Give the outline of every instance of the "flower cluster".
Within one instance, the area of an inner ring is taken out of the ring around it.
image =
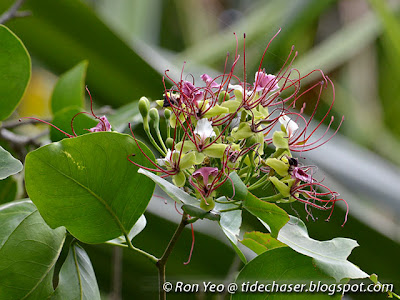
[[[199,199],[202,208],[207,211],[212,210],[219,195],[218,188],[227,181],[235,171],[249,189],[262,200],[286,203],[297,201],[304,203],[308,213],[312,218],[311,207],[323,210],[332,210],[336,202],[340,200],[337,193],[332,191],[314,178],[312,166],[301,165],[292,153],[312,150],[329,141],[332,136],[326,137],[328,130],[319,139],[310,139],[329,115],[335,98],[333,82],[319,70],[315,70],[304,76],[291,65],[297,54],[291,51],[279,72],[273,76],[261,67],[268,45],[252,82],[242,81],[233,73],[240,56],[236,54],[231,69],[214,78],[206,74],[201,75],[202,85],[182,78],[176,82],[165,73],[166,77],[174,83],[170,89],[165,88],[163,99],[156,101],[158,107],[151,108],[149,100],[143,96],[139,102],[139,109],[143,118],[144,128],[151,141],[162,156],[153,163],[154,168],[148,170],[160,173],[162,177],[171,177],[174,184],[184,189]],[[333,91],[333,100],[326,114],[314,128],[310,129],[310,125],[319,104],[322,91],[331,87]],[[313,91],[318,95],[310,117],[304,116],[305,103],[297,110],[299,103],[304,103],[303,97]],[[304,91],[300,90],[301,80],[315,72],[320,72],[322,80],[310,86]],[[159,116],[163,112],[166,121],[167,139],[163,140],[159,127]],[[149,123],[157,136],[157,142],[153,137]],[[334,120],[331,116],[328,129]]]

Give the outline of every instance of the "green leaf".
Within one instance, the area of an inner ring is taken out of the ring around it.
[[[138,170],[138,173],[142,174],[148,177],[152,180],[165,192],[175,201],[180,204],[185,204],[197,207],[199,207],[200,203],[200,201],[193,197],[188,194],[181,189],[162,178],[142,168]]]
[[[316,265],[327,274],[339,281],[344,278],[356,279],[369,277],[369,275],[347,260],[348,257],[353,249],[358,246],[357,242],[351,239],[345,238],[337,238],[327,241],[318,241],[309,237],[306,226],[300,219],[290,216],[290,221],[279,231],[278,240],[284,243],[294,250],[300,253],[313,258]]]
[[[258,282],[258,286],[270,284],[267,288],[267,292],[255,292],[237,293],[232,296],[232,300],[237,300],[250,299],[248,300],[265,299],[283,300],[290,299],[302,300],[315,299],[319,300],[330,299],[340,299],[342,294],[331,296],[326,293],[305,292],[305,289],[309,289],[309,282],[313,281],[316,286],[318,282],[332,284],[333,280],[313,265],[312,258],[299,254],[287,247],[283,247],[270,250],[258,256],[248,263],[240,272],[236,280],[240,292],[249,281],[248,287]],[[268,292],[273,286],[273,282],[279,285],[279,292]],[[301,289],[303,283],[303,293],[295,292],[295,289]]]
[[[13,157],[9,152],[5,150],[0,146],[0,180],[4,179],[10,176],[19,172],[23,169],[23,166],[21,162]]]
[[[90,63],[87,72],[86,80],[94,99],[100,102],[117,106],[132,102],[133,99],[138,99],[144,95],[154,98],[161,97],[163,89],[161,75],[150,66],[151,62],[147,62],[123,40],[105,25],[89,6],[82,1],[76,0],[41,0],[37,1],[27,1],[21,9],[31,11],[33,15],[28,18],[22,18],[11,20],[8,24],[24,42],[31,53],[40,61],[59,74],[64,72],[81,61],[86,59]],[[1,1],[0,9],[9,6],[10,1]]]
[[[119,236],[127,234],[145,210],[154,190],[154,183],[137,174],[138,167],[129,162],[126,158],[132,154],[136,155],[133,159],[137,164],[150,167],[150,162],[142,154],[133,138],[127,135],[113,132],[96,132],[68,139],[42,147],[29,153],[26,158],[26,189],[32,200],[38,208],[42,216],[51,227],[64,226],[78,239],[86,243],[102,243]],[[143,143],[137,142],[149,158],[154,159],[153,155]]]
[[[243,207],[247,209],[250,213],[262,220],[269,225],[271,229],[271,233],[273,237],[277,237],[280,229],[289,221],[289,217],[287,213],[282,209],[276,205],[271,203],[266,202],[261,200],[249,192],[246,199],[243,203]]]
[[[6,27],[0,24],[0,92],[0,120],[3,120],[9,117],[18,105],[27,87],[31,74],[31,64],[30,57],[24,45],[18,37]]]
[[[89,257],[83,248],[75,242],[70,247],[68,255],[63,265],[60,270],[59,277],[59,283],[51,300],[62,300],[66,299],[83,300],[92,300],[101,299],[99,289],[97,283],[95,274]]]
[[[269,234],[261,232],[255,231],[251,232],[247,232],[244,234],[244,238],[240,242],[252,250],[258,255],[263,253],[266,251],[277,248],[282,247],[286,247],[286,245],[279,241],[275,239]]]
[[[233,172],[229,174],[229,179],[224,182],[217,190],[217,191],[223,195],[228,198],[231,198],[235,200],[242,200],[246,199],[248,192],[246,185],[243,182],[237,174],[236,172]]]
[[[61,251],[65,236],[65,228],[51,229],[44,221],[34,205],[29,201],[19,201],[0,206],[0,299],[46,299],[53,291],[52,283],[54,266]]]
[[[231,243],[235,251],[244,264],[247,264],[247,259],[239,248],[238,245],[238,241],[240,232],[240,228],[242,223],[242,212],[239,208],[238,210],[229,211],[220,213],[221,217],[220,218],[219,224],[222,230],[227,237]],[[227,204],[217,203],[214,209],[218,211],[235,208],[237,206],[233,204]],[[221,200],[226,199],[224,197],[219,199]]]
[[[52,94],[51,103],[51,107],[53,114],[54,114],[65,108],[72,106],[75,106],[80,108],[84,108],[84,95],[85,79],[88,62],[86,61],[82,61],[71,69],[61,75],[56,84]]]
[[[56,126],[62,130],[72,135],[73,133],[71,127],[71,121],[74,117],[73,126],[74,130],[77,135],[88,133],[87,129],[94,127],[98,124],[98,121],[86,114],[78,114],[84,111],[77,107],[67,107],[55,113],[52,124]],[[67,137],[66,135],[58,130],[50,126],[50,139],[54,142],[59,141]]]
[[[142,232],[144,228],[145,228],[147,223],[146,219],[144,215],[141,215],[137,222],[135,224],[132,228],[128,234],[128,237],[130,241],[137,235],[141,232]],[[126,243],[126,241],[125,236],[121,236],[119,237],[109,241],[106,242],[109,244],[120,245]]]

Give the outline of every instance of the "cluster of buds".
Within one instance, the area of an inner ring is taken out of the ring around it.
[[[166,77],[174,83],[170,89],[165,88],[163,99],[157,101],[153,107],[147,98],[142,97],[139,102],[139,109],[143,119],[144,129],[152,143],[162,157],[153,162],[154,168],[147,169],[159,173],[161,177],[171,177],[174,184],[184,189],[199,199],[201,208],[208,211],[214,207],[219,195],[218,188],[228,180],[232,172],[236,172],[250,191],[259,196],[261,200],[288,203],[295,201],[304,202],[308,215],[312,217],[310,207],[325,210],[332,210],[336,202],[340,200],[337,193],[332,191],[313,177],[313,167],[300,164],[297,158],[293,157],[291,153],[309,151],[318,147],[330,140],[332,136],[325,137],[328,130],[318,139],[310,139],[329,115],[335,98],[333,82],[319,70],[315,70],[304,76],[291,66],[296,54],[292,49],[279,72],[275,75],[268,74],[261,66],[269,44],[264,52],[253,82],[246,82],[246,70],[243,82],[233,73],[240,56],[236,52],[232,66],[228,72],[226,62],[224,73],[214,78],[206,74],[201,75],[202,84],[198,84],[193,80],[184,80],[182,74],[179,81],[175,81],[165,72]],[[333,95],[331,106],[315,128],[310,129],[310,125],[319,104],[322,90],[332,87]],[[304,116],[305,103],[302,98],[313,91],[318,95],[310,117]],[[315,72],[320,72],[322,80],[310,86],[304,91],[300,91],[301,80]],[[160,133],[160,114],[165,117],[166,127],[165,140]],[[328,129],[334,120],[331,116]],[[154,139],[152,132],[157,135]]]

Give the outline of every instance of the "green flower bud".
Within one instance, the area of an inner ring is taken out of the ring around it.
[[[166,139],[166,144],[167,148],[172,149],[173,145],[173,139],[169,137],[169,138]]]
[[[157,109],[156,108],[152,108],[149,110],[149,114],[150,120],[152,120],[154,122],[154,126],[157,127],[159,126],[159,114]]]
[[[171,110],[167,109],[165,109],[164,114],[165,119],[170,119],[171,115]]]
[[[150,109],[150,104],[149,100],[145,97],[141,97],[139,101],[138,108],[139,106],[139,111],[143,118],[143,119],[147,119],[148,114]]]

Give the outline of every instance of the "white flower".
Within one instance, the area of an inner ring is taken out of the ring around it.
[[[287,115],[283,114],[279,117],[279,122],[284,126],[287,132],[289,137],[291,137],[294,133],[299,127],[296,122],[295,122],[288,117]]]
[[[161,166],[166,166],[166,162],[168,162],[170,167],[172,164],[172,154],[178,151],[175,150],[171,152],[170,148],[169,150],[168,148],[167,153],[165,158],[156,159],[157,163]]]
[[[200,136],[201,141],[203,142],[208,138],[215,137],[216,135],[214,131],[212,126],[212,122],[205,118],[204,119],[200,119],[197,123],[194,133]]]

